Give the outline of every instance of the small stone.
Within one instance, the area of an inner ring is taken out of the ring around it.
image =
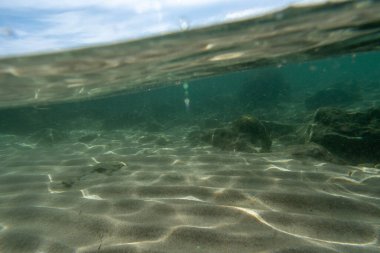
[[[67,188],[71,188],[74,184],[74,181],[63,181],[61,182],[63,186]]]

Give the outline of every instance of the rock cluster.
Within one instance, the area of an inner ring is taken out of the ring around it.
[[[335,108],[320,108],[315,112],[312,124],[309,127],[306,133],[307,142],[313,142],[319,144],[327,149],[334,154],[353,164],[368,163],[380,163],[380,109],[372,109],[362,112],[351,112]]]

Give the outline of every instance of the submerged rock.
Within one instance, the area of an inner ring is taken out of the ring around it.
[[[239,133],[243,133],[248,135],[252,143],[256,143],[259,141],[261,145],[261,152],[269,152],[271,148],[272,142],[269,133],[263,123],[257,119],[251,116],[242,116],[240,119],[236,120],[233,124],[233,128]]]
[[[243,116],[226,127],[221,128],[217,128],[205,131],[194,131],[189,134],[187,138],[192,144],[197,144],[200,142],[205,142],[210,144],[223,150],[229,150],[245,152],[257,152],[255,145],[259,144],[261,147],[260,152],[270,152],[272,142],[268,131],[262,122],[251,116]]]
[[[354,93],[342,89],[334,88],[329,88],[327,89],[321,90],[317,92],[313,95],[305,100],[305,107],[310,110],[314,110],[320,108],[320,107],[337,106],[345,106],[351,104],[357,100],[358,100],[358,95]]]
[[[350,112],[335,108],[320,108],[315,113],[313,121],[306,133],[307,141],[316,143],[321,145],[334,154],[353,164],[366,163],[373,163],[375,164],[380,162],[380,109],[373,109],[363,112]]]
[[[230,150],[244,152],[256,152],[256,151],[249,139],[248,136],[241,135],[232,128],[217,128],[207,132],[206,134],[202,136],[202,140],[203,140],[223,150]]]

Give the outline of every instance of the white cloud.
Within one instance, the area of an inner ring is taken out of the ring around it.
[[[91,0],[6,0],[0,2],[0,8],[16,12],[20,10],[22,14],[30,15],[26,23],[23,18],[19,21],[14,18],[9,22],[12,26],[0,30],[0,55],[33,52],[44,50],[50,51],[65,48],[82,46],[90,44],[112,42],[178,30],[187,25],[191,28],[227,21],[239,19],[262,14],[275,8],[284,7],[286,3],[297,2],[293,0],[272,1],[249,0],[236,0],[232,5],[230,0]],[[9,36],[9,31],[15,30],[15,36]]]
[[[231,12],[226,14],[225,19],[228,20],[234,20],[255,16],[261,15],[266,13],[269,11],[273,10],[272,8],[268,8],[262,7],[263,8],[258,8],[246,9],[241,11]]]
[[[74,36],[82,42],[85,43],[96,43],[106,41],[111,41],[116,39],[131,38],[154,32],[161,32],[170,27],[170,25],[162,20],[162,14],[158,12],[150,15],[136,15],[131,18],[127,18],[120,13],[110,12],[101,12],[95,13],[87,11],[70,11],[61,13],[49,15],[41,20],[46,23],[47,28],[41,31],[40,35],[45,37],[52,36]]]
[[[5,40],[1,41],[0,52],[0,56],[6,56],[25,54],[35,53],[40,52],[45,52],[47,48],[50,51],[55,51],[62,50],[62,43],[61,43],[55,39],[49,39],[45,38],[28,36],[28,37],[11,40]]]
[[[61,0],[57,1],[51,0],[13,0],[9,1],[0,1],[0,8],[20,8],[43,9],[61,9],[88,8],[94,7],[97,8],[123,8],[127,9],[134,10],[138,13],[142,13],[152,11],[156,11],[162,9],[171,8],[192,7],[196,6],[199,7],[213,4],[218,3],[228,2],[228,0],[159,0],[161,1],[153,0],[81,0]]]
[[[5,38],[1,39],[0,50],[0,55],[7,55],[22,54],[31,52],[52,51],[60,50],[63,48],[75,47],[93,44],[112,42],[129,39],[136,38],[153,34],[157,34],[177,29],[176,25],[162,20],[162,14],[158,12],[153,14],[133,15],[133,18],[126,18],[123,12],[114,12],[110,11],[100,12],[93,12],[89,10],[80,10],[76,11],[67,11],[46,15],[38,19],[38,22],[43,24],[42,28],[32,30],[22,29],[14,32],[18,35],[13,38]]]

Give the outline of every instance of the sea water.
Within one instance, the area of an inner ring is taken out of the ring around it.
[[[261,17],[134,41],[55,53],[0,59],[0,252],[284,252],[379,252],[380,200],[380,108],[380,4],[375,1],[348,1],[307,7],[291,8]],[[268,138],[270,149],[263,149]]]

